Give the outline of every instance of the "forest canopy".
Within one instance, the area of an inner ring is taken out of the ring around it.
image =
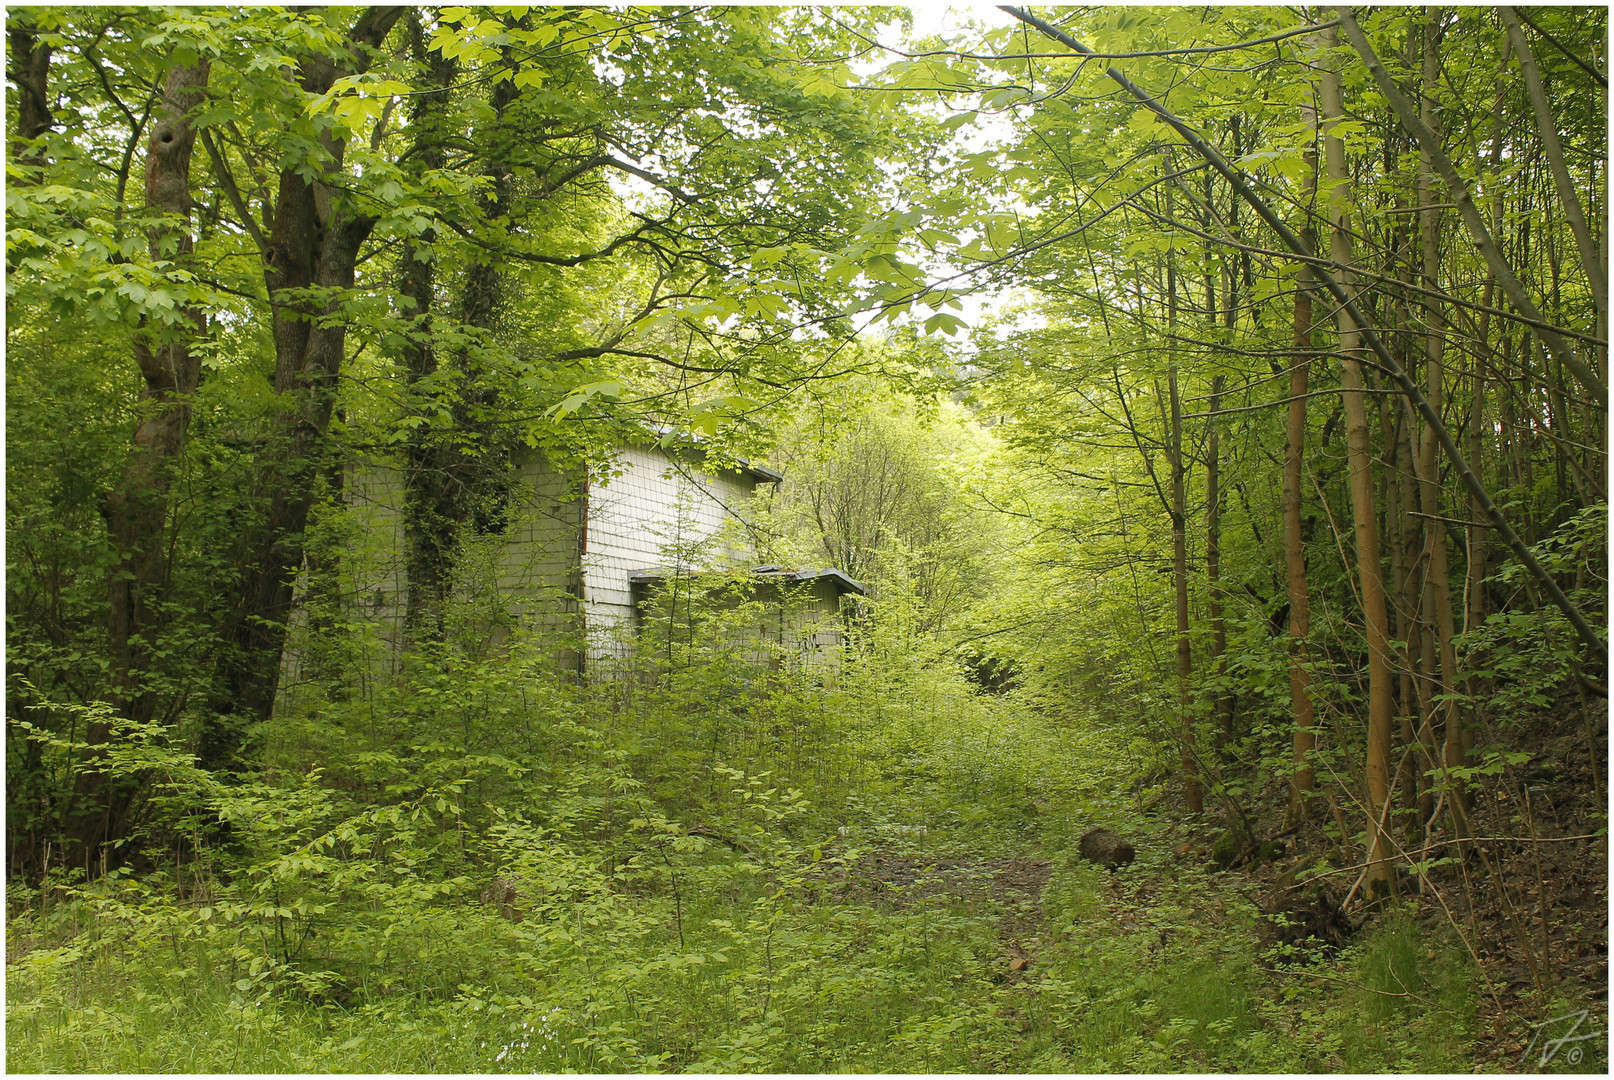
[[[8,1067],[375,1070],[1469,1070],[1563,1014],[1606,1016],[1608,197],[1606,8],[1119,7],[366,7],[26,7],[7,10],[6,621]],[[613,500],[656,478],[681,492],[607,626],[602,578]],[[266,1002],[247,1038],[173,1042],[177,1009],[218,1032]],[[569,547],[542,596],[514,567],[538,564],[539,536]],[[1092,856],[1095,827],[1126,835],[1126,858]]]

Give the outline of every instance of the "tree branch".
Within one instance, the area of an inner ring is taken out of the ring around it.
[[[252,216],[241,195],[227,162],[212,138],[208,129],[204,128],[199,132],[205,149],[213,165],[214,172],[246,230],[254,241],[262,257],[269,251],[266,239]]]
[[[1426,421],[1475,500],[1510,548],[1574,627],[1592,657],[1606,665],[1608,647],[1523,542],[1465,460],[1438,412],[1372,329],[1371,324],[1329,269],[1316,265],[1315,272],[1321,284],[1354,321],[1364,341]],[[1188,125],[1112,66],[1105,74],[1176,131],[1229,182],[1235,193],[1255,210],[1291,251],[1308,259],[1316,259],[1308,244],[1279,218],[1272,208],[1253,191],[1243,174]],[[1006,6],[1001,9],[1082,54],[1092,51],[1062,31],[1020,9]],[[1342,24],[1354,39],[1362,38],[1347,7],[1341,9]],[[1464,191],[1459,177],[1452,191]],[[1386,92],[1401,96],[1391,83]]]

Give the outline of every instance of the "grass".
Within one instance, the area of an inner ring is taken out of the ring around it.
[[[511,924],[470,903],[457,912],[461,975],[409,975],[412,941],[394,942],[392,981],[374,977],[342,1000],[310,999],[287,974],[230,979],[228,959],[201,938],[173,941],[103,925],[52,950],[44,919],[26,914],[11,921],[7,945],[34,949],[9,967],[7,1067],[18,1072],[149,1072],[854,1071],[1449,1071],[1465,1068],[1474,1018],[1472,976],[1441,943],[1423,941],[1411,916],[1395,915],[1337,960],[1279,976],[1258,952],[1254,909],[1226,876],[1166,872],[1145,850],[1139,865],[1111,874],[1056,853],[1031,968],[1011,981],[999,935],[1000,903],[921,895],[899,903],[836,902],[820,888],[786,890],[719,851],[685,867],[677,911],[663,889],[634,896],[632,919],[614,928],[560,918],[543,925]],[[968,848],[967,836],[935,837],[950,852]]]
[[[856,790],[827,791],[817,807],[756,767],[679,773],[679,784],[714,787],[720,797],[657,802],[615,771],[532,789],[521,797],[548,813],[540,825],[461,802],[461,788],[396,778],[408,801],[359,804],[311,773],[285,789],[263,785],[224,792],[251,847],[205,902],[153,873],[41,896],[14,889],[8,926],[7,1069],[18,1072],[851,1072],[1466,1071],[1474,1024],[1474,977],[1450,942],[1422,940],[1416,919],[1395,916],[1337,958],[1286,971],[1261,950],[1257,913],[1235,876],[1184,868],[1168,859],[1167,822],[1129,810],[1120,732],[1043,722],[1034,714],[964,696],[943,703],[971,721],[915,727]],[[1037,904],[982,888],[846,888],[871,853],[915,870],[940,860],[1047,859],[1052,874]],[[1111,874],[1075,859],[1073,838],[1097,819],[1136,839],[1138,862]],[[513,922],[480,898],[494,869],[528,883],[522,921]],[[668,804],[698,807],[683,824],[665,817]],[[695,823],[743,844],[690,836]],[[1031,965],[1011,970],[1009,937]],[[684,730],[663,716],[670,741]]]
[[[7,1061],[13,1071],[368,1071],[532,1071],[675,1068],[697,1071],[955,1069],[970,1067],[981,1030],[994,1026],[982,955],[991,952],[991,926],[982,916],[931,911],[897,913],[837,905],[798,910],[773,931],[741,922],[757,897],[699,896],[686,913],[686,948],[668,935],[645,941],[638,956],[598,956],[581,949],[565,966],[522,970],[511,992],[469,984],[449,999],[399,993],[338,1005],[301,1001],[283,985],[244,992],[194,962],[176,970],[169,957],[107,954],[95,961],[72,953],[38,951],[12,966]]]

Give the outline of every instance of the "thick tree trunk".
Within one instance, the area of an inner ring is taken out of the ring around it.
[[[1395,880],[1389,860],[1393,850],[1388,830],[1391,741],[1394,707],[1387,605],[1381,566],[1372,480],[1372,447],[1365,403],[1360,334],[1350,312],[1338,311],[1343,396],[1347,433],[1347,455],[1364,629],[1368,649],[1369,704],[1366,745],[1367,809],[1370,833],[1367,879],[1370,898],[1393,890]],[[1321,110],[1325,126],[1324,151],[1330,190],[1331,255],[1338,283],[1348,294],[1353,291],[1349,208],[1349,180],[1343,142],[1327,130],[1343,118],[1339,74],[1328,67],[1321,76]]]
[[[236,647],[227,668],[227,686],[235,722],[224,716],[204,733],[199,753],[205,768],[232,768],[244,736],[243,725],[269,719],[277,689],[296,576],[305,558],[304,534],[326,467],[326,436],[332,416],[345,345],[345,325],[333,319],[339,307],[334,301],[304,315],[290,309],[292,300],[278,306],[275,320],[277,360],[275,387],[284,407],[275,421],[270,455],[258,485],[268,507],[259,528],[249,535],[244,579],[234,620],[232,644]],[[311,228],[301,236],[318,237],[317,252],[293,274],[269,273],[279,281],[271,287],[271,297],[311,286],[340,293],[353,288],[358,251],[373,226],[373,219],[335,213],[326,229]],[[282,176],[279,203],[295,222],[306,184],[289,171]]]
[[[33,14],[26,9],[15,9],[8,14],[8,35],[11,57],[8,78],[16,88],[17,125],[11,152],[12,160],[19,166],[36,167],[45,163],[42,153],[31,144],[54,126],[54,118],[50,109],[48,81],[52,50],[50,44],[42,40],[33,20]]]
[[[441,614],[447,586],[446,562],[453,537],[445,534],[444,522],[454,518],[445,449],[433,425],[423,424],[411,429],[405,446],[404,513],[406,580],[405,626],[412,640],[433,639],[441,635]],[[430,251],[436,235],[429,231],[416,242],[406,243],[401,259],[400,294],[412,301],[413,328],[402,349],[406,378],[423,410],[432,404],[424,388],[440,368],[434,335],[437,282],[435,257]],[[423,170],[440,169],[444,164],[445,112],[457,64],[428,48],[425,29],[416,15],[409,25],[414,60],[425,70],[429,88],[416,91],[409,125],[415,130],[413,157]]]
[[[172,464],[181,451],[200,374],[199,357],[190,346],[205,326],[205,313],[187,308],[181,324],[172,328],[144,324],[134,333],[133,352],[144,385],[129,460],[103,508],[114,558],[108,578],[108,679],[114,704],[127,719],[143,723],[153,717],[155,699],[146,681],[155,659],[159,619],[155,603],[167,577],[166,532]],[[192,255],[190,165],[196,134],[189,115],[205,98],[209,67],[205,60],[196,66],[174,66],[168,71],[148,147],[145,175],[145,207],[166,217],[149,232],[151,257],[184,264]],[[74,799],[81,806],[71,832],[81,858],[89,859],[99,844],[118,837],[129,790],[114,790],[105,774],[80,773]],[[105,724],[95,723],[86,734],[92,756],[104,752],[110,734]]]
[[[203,735],[198,753],[205,768],[235,767],[247,725],[268,719],[273,709],[296,576],[304,561],[304,533],[315,498],[347,340],[338,298],[311,305],[305,292],[312,287],[326,297],[339,297],[353,287],[358,255],[375,222],[355,209],[351,197],[290,167],[281,172],[265,263],[265,277],[273,312],[272,322],[276,361],[273,386],[281,402],[258,491],[266,507],[261,523],[244,538],[244,576],[229,635],[230,654],[225,664],[227,702]],[[306,57],[299,70],[301,87],[309,93],[324,94],[341,75],[361,71],[405,8],[377,7],[364,10],[350,33],[348,57]],[[343,144],[329,139],[325,173],[335,179],[341,171]]]
[[[440,431],[424,426],[414,429],[409,445],[410,462],[406,477],[405,522],[409,586],[407,626],[416,641],[436,640],[443,634],[443,617],[465,530],[491,531],[502,527],[508,495],[501,483],[507,456],[490,436],[487,418],[496,406],[494,386],[474,348],[455,349],[446,368],[439,371],[435,355],[431,365],[447,389],[447,407],[454,420],[452,443],[443,439]],[[503,129],[505,114],[520,93],[512,81],[500,82],[491,93],[492,123],[476,133],[476,143],[485,150],[484,176],[491,182],[477,201],[483,220],[499,221],[507,217],[514,175],[509,160],[510,134]],[[506,299],[505,271],[491,254],[479,253],[467,267],[459,300],[459,326],[484,334],[492,330]],[[446,88],[454,70],[440,61],[433,74]],[[442,137],[429,129],[421,137]]]

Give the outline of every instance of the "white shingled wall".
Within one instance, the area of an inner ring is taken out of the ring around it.
[[[592,641],[591,652],[614,652],[609,642],[612,632],[630,621],[634,612],[630,575],[652,569],[707,569],[722,563],[749,560],[747,545],[734,541],[730,521],[744,516],[744,503],[754,494],[756,479],[748,473],[729,471],[710,474],[693,465],[675,461],[657,447],[625,447],[612,471],[590,478],[583,568],[585,613]]]
[[[377,464],[349,469],[344,478],[344,498],[352,514],[358,539],[342,562],[342,571],[351,576],[349,585],[360,613],[379,624],[383,638],[395,646],[402,641],[405,604],[406,573],[402,508],[404,499],[403,474],[397,469]]]

